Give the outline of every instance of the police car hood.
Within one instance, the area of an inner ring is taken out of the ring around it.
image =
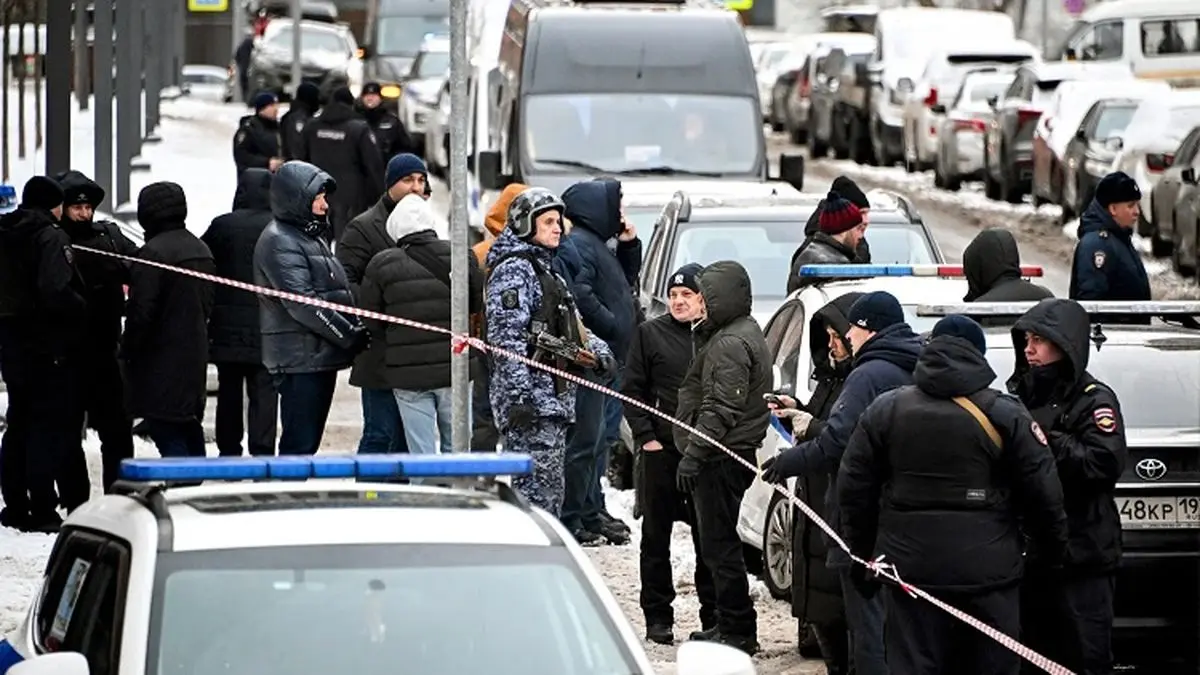
[[[312,203],[320,192],[332,193],[336,188],[336,183],[329,174],[306,162],[292,161],[284,164],[277,172],[272,181],[270,191],[270,206],[274,219],[301,227],[313,221]]]
[[[1200,447],[1200,427],[1162,428],[1139,428],[1127,426],[1125,430],[1127,445],[1131,448],[1195,448]]]
[[[1016,322],[1011,331],[1015,355],[1015,370],[1013,379],[1019,379],[1030,367],[1024,353],[1026,341],[1025,333],[1030,332],[1046,338],[1061,350],[1070,364],[1074,383],[1079,381],[1087,367],[1090,354],[1090,321],[1087,312],[1077,303],[1066,299],[1050,298],[1041,301]]]

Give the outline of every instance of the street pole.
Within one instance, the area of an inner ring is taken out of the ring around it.
[[[112,211],[113,201],[113,104],[114,82],[112,74],[114,62],[113,45],[113,0],[93,0],[93,31],[94,35],[93,48],[94,53],[93,62],[95,88],[94,135],[94,179],[106,192],[101,207],[106,211]]]
[[[87,9],[82,0],[76,0],[73,4],[73,24],[72,49],[74,60],[74,91],[80,111],[88,110],[91,87],[89,74],[87,30],[88,32]]]
[[[450,187],[451,291],[451,329],[457,336],[469,332],[469,266],[472,262],[468,241],[467,167],[470,129],[468,92],[467,19],[469,0],[450,0],[451,37],[450,66],[451,120]],[[460,354],[451,354],[452,413],[452,445],[454,451],[469,451],[471,423],[469,413],[470,391],[469,366],[469,349]]]
[[[241,44],[246,37],[247,28],[246,23],[246,11],[241,0],[237,0],[230,3],[232,34],[232,38],[233,54],[239,50]],[[234,100],[238,102],[244,102],[240,86],[233,87],[234,93]]]
[[[302,75],[301,62],[301,21],[302,11],[301,0],[292,0],[291,10],[292,14],[292,27],[293,31],[292,42],[291,85],[292,91],[286,93],[294,96],[301,82]]]
[[[71,33],[73,22],[72,7],[69,2],[48,2],[46,6],[47,39],[44,57],[53,56],[51,60],[39,55],[40,63],[50,66],[46,76],[46,135],[46,172],[51,175],[71,168],[71,81],[73,64],[65,58],[71,50]]]
[[[1041,46],[1043,54],[1046,54],[1048,47],[1048,37],[1049,33],[1048,18],[1048,10],[1050,0],[1042,0],[1041,13],[1041,24],[1040,28],[1041,34]]]

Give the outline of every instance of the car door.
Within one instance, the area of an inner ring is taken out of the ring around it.
[[[1181,174],[1183,169],[1191,166],[1200,140],[1200,128],[1192,130],[1181,142],[1175,152],[1172,164],[1163,174],[1152,190],[1151,197],[1152,218],[1151,222],[1156,231],[1157,238],[1165,242],[1171,241],[1175,227],[1174,212],[1182,185]]]
[[[673,198],[663,209],[655,223],[646,252],[639,282],[640,290],[643,306],[647,313],[647,319],[659,315],[667,310],[666,299],[665,277],[673,271],[669,267],[673,258],[672,234],[675,230],[680,203],[678,199]]]
[[[988,131],[986,145],[987,169],[997,180],[1005,169],[1006,158],[1000,156],[1004,139],[1014,133],[1018,120],[1018,109],[1027,103],[1033,87],[1033,72],[1026,68],[1020,68],[1012,82],[996,102],[994,115]]]
[[[1079,180],[1082,171],[1089,129],[1093,129],[1103,107],[1101,101],[1092,105],[1072,134],[1065,149],[1063,159],[1063,207],[1068,208],[1075,214],[1079,213],[1084,205],[1080,204],[1081,196]]]

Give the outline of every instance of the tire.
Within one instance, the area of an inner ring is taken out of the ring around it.
[[[806,145],[808,138],[808,132],[807,127],[796,126],[789,129],[789,135],[792,142],[797,145]]]
[[[1164,241],[1160,236],[1160,232],[1156,226],[1150,238],[1152,256],[1156,258],[1164,258],[1171,255],[1174,248],[1174,241]]]
[[[763,530],[762,553],[763,567],[762,578],[772,597],[779,599],[790,599],[791,595],[793,560],[793,537],[794,507],[777,491],[773,490],[771,500],[768,505],[766,522]]]
[[[936,161],[933,169],[934,177],[934,186],[937,188],[945,188],[945,180],[941,168],[941,161]]]
[[[808,135],[807,142],[809,153],[811,159],[823,159],[828,155],[829,149],[829,144],[820,140],[815,131],[815,124],[810,122],[810,126],[808,130]]]
[[[1189,277],[1197,273],[1195,265],[1184,265],[1181,260],[1182,242],[1182,236],[1180,231],[1177,227],[1173,235],[1173,248],[1171,256],[1173,270],[1182,277]]]
[[[866,135],[864,126],[861,121],[855,118],[850,121],[849,137],[848,144],[849,158],[861,165],[869,165],[872,161],[869,139],[865,138]]]

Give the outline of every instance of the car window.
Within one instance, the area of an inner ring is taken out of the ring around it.
[[[1124,24],[1121,20],[1099,22],[1095,24],[1068,43],[1068,47],[1080,61],[1106,61],[1122,59],[1123,53]]]
[[[1104,140],[1122,133],[1130,123],[1136,110],[1136,106],[1106,106],[1100,112],[1096,121],[1095,130],[1090,137],[1096,140]]]
[[[808,317],[803,304],[797,301],[797,309],[788,320],[788,327],[778,348],[774,362],[780,368],[781,374],[780,387],[795,392],[798,378],[798,366],[800,359],[801,351],[808,348],[808,342],[806,329]]]
[[[301,52],[322,51],[343,54],[348,54],[350,50],[349,44],[344,37],[335,32],[323,30],[305,30],[301,29]],[[293,29],[288,26],[280,29],[265,43],[274,49],[283,50],[291,50]]]
[[[448,52],[429,51],[423,53],[418,60],[414,68],[414,75],[418,78],[429,78],[444,77],[448,75],[450,57]]]
[[[1191,131],[1181,143],[1175,154],[1173,165],[1177,166],[1190,166],[1197,153],[1197,150],[1200,145],[1200,125]]]
[[[414,56],[427,38],[449,34],[449,16],[438,16],[380,16],[375,34],[377,42],[375,52],[382,56]]]
[[[1200,16],[1172,19],[1141,22],[1141,47],[1143,55],[1151,57],[1169,56],[1200,53]]]
[[[780,307],[770,319],[764,331],[764,335],[769,351],[773,356],[777,356],[779,348],[791,326],[791,319],[798,310],[803,313],[802,304],[797,300],[793,300]]]

